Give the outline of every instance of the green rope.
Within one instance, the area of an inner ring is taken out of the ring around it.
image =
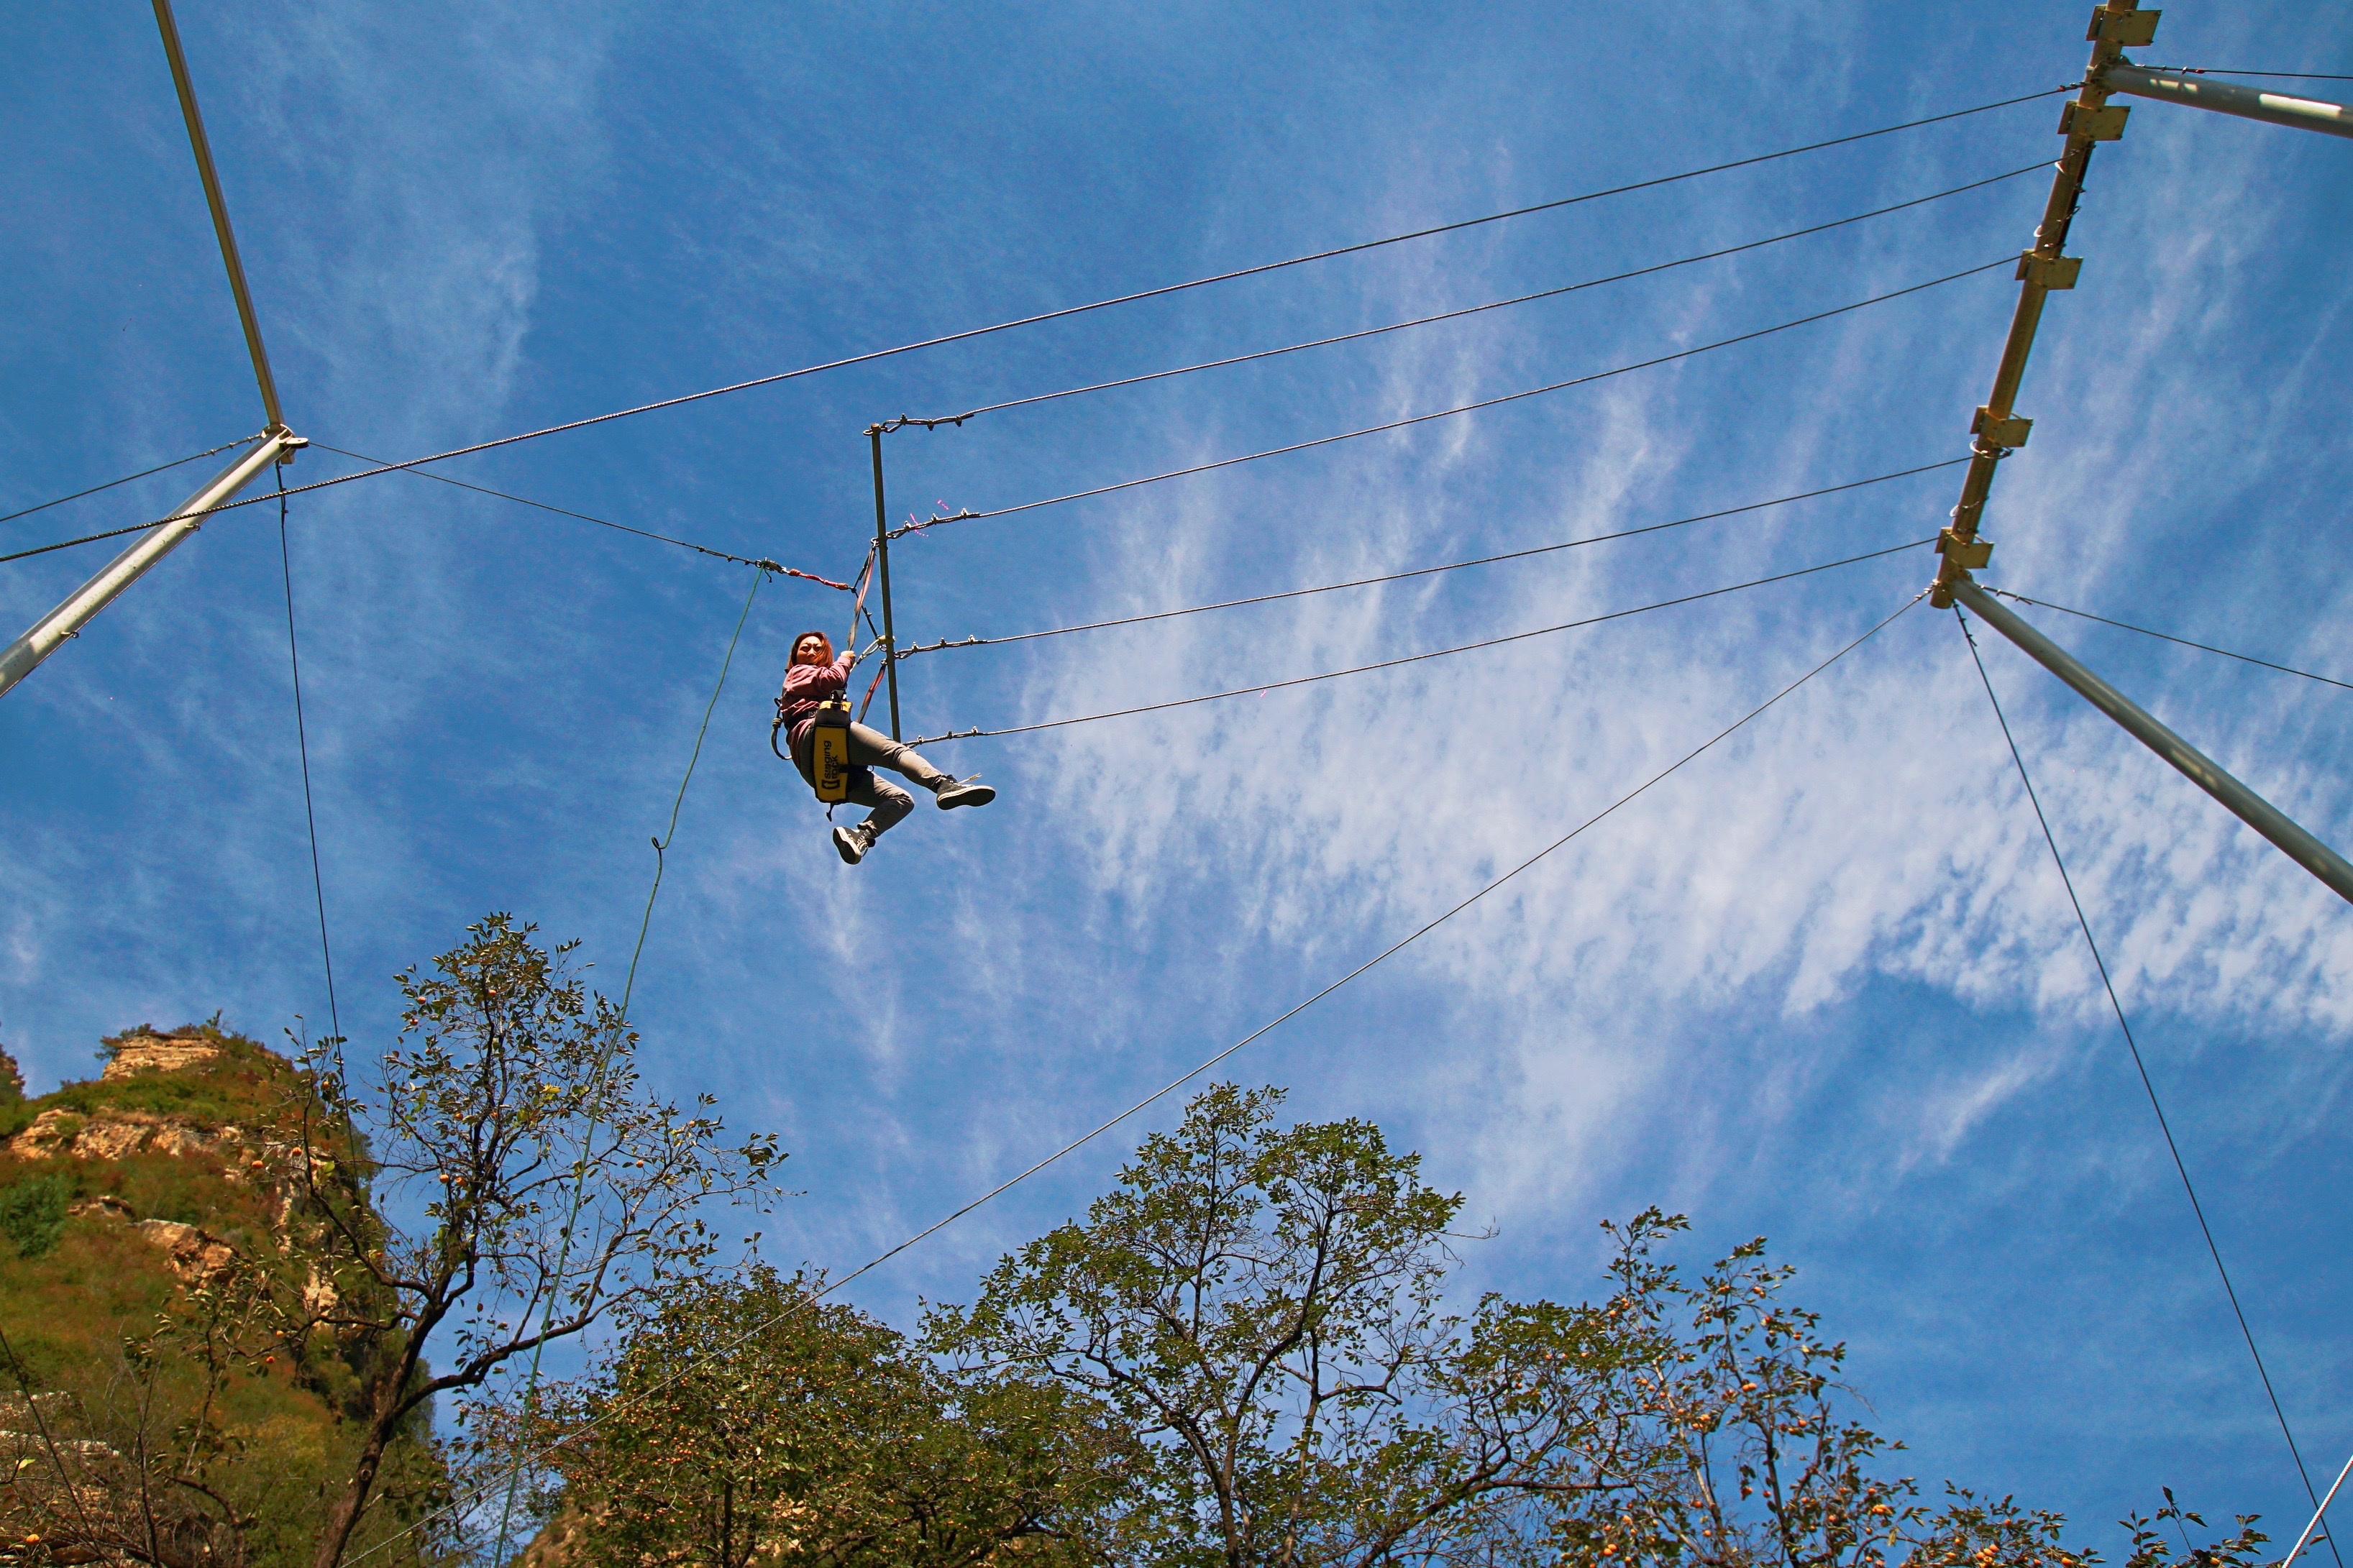
[[[620,1026],[626,1029],[634,983],[666,867],[666,850],[674,837],[683,803],[716,705],[724,688],[741,635],[758,589],[768,574],[764,569],[755,577],[733,631],[680,785],[664,836],[650,839],[657,855],[657,871],[648,898],[628,973],[620,1011]],[[575,1187],[561,1237],[558,1258],[527,1379],[522,1410],[527,1422],[534,1398],[547,1333],[557,1307],[570,1245],[585,1197],[588,1140],[593,1140],[597,1126],[592,1121],[575,1167]],[[517,1464],[510,1472],[491,1564],[495,1568],[504,1565],[512,1509],[523,1465]],[[600,1051],[594,1079],[601,1087],[618,1031]]]

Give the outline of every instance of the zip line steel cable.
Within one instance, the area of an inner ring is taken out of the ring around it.
[[[1377,662],[1253,686],[1092,714],[994,730],[976,729],[922,738],[908,743],[915,747],[965,739],[1010,736],[1195,705],[1235,697],[1256,695],[1495,647],[1624,618],[1879,559],[1934,543],[1936,535],[1869,552],[1586,618]]]
[[[766,573],[756,573],[733,633],[679,787],[664,835],[650,839],[657,855],[657,868],[627,973],[617,1027],[626,1030],[637,973],[666,867],[666,850],[674,837],[682,806],[717,701],[723,691],[744,624]],[[542,1357],[561,1298],[569,1252],[586,1196],[588,1144],[598,1128],[593,1118],[584,1136],[581,1154],[574,1165],[575,1189],[562,1231],[555,1268],[549,1279],[540,1333],[533,1346],[524,1393],[524,1419],[528,1421],[541,1371]],[[510,1475],[491,1568],[503,1566],[520,1466]],[[608,1035],[597,1056],[591,1080],[595,1089],[601,1089],[617,1038]],[[533,1300],[525,1307],[519,1320],[526,1321]]]
[[[98,485],[5,514],[0,514],[1,524],[85,497],[151,476],[259,440],[263,436],[257,433]]]
[[[1266,262],[840,357],[723,385],[502,437],[291,488],[289,494],[298,494],[585,428],[747,390],[1230,281],[1728,172],[2035,101],[2074,89],[2082,83],[2072,83],[1901,122],[1539,203]],[[156,526],[155,521],[60,543],[78,544]],[[248,506],[264,498],[245,498],[206,509],[207,514]]]
[[[1277,1016],[966,1204],[807,1296],[770,1315],[718,1346],[713,1355],[721,1358],[804,1305],[814,1305],[974,1212],[1123,1123],[1302,1014],[1522,875],[1729,738],[1862,646],[1928,595],[1926,588],[1703,742],[1471,894]],[[672,1386],[694,1369],[691,1368],[639,1390],[513,1462],[509,1478],[553,1455],[607,1419]],[[396,1533],[344,1561],[351,1568],[436,1521],[468,1511],[496,1491],[501,1480],[491,1479],[473,1491],[422,1516]]]
[[[850,585],[783,565],[768,558],[748,558],[681,539],[421,469],[402,469],[406,473],[634,535],[677,546],[731,563],[815,583],[842,591],[850,591]],[[376,464],[382,460],[313,440],[311,444],[318,448],[364,463]]]
[[[2353,683],[2146,628],[1982,584],[1988,592],[2021,604],[2040,607],[2179,645],[2353,691]]]
[[[1970,278],[2016,262],[2013,254],[1943,277],[1693,348],[1522,391],[1298,443],[1008,507],[978,511],[969,510],[912,521],[888,531],[892,540],[951,522],[984,520],[1031,510],[1411,426],[1565,390],[1746,342]],[[666,542],[743,564],[777,571],[840,587],[830,580],[562,508],[399,464],[390,464],[292,488],[289,495],[385,473],[406,472]],[[156,524],[144,523],[98,532],[1,555],[0,564],[144,530]],[[322,448],[364,463],[373,459],[314,442]],[[248,505],[249,500],[234,500],[197,516]]]
[[[289,637],[289,649],[307,830],[332,1033],[342,1040],[319,853],[302,696],[288,531],[288,520],[281,467],[272,464],[272,469],[280,483],[279,529]]]
[[[1991,683],[1966,616],[1955,605],[1955,615],[2081,929],[2165,1142],[2246,1344],[2308,1498],[2317,1510],[2319,1498],[2313,1485],[2171,1130],[2098,946],[2016,742]],[[2331,1533],[2328,1537],[2332,1553],[2343,1563]]]
[[[888,532],[892,540],[948,523],[1007,516],[1398,429],[1564,390],[1709,353],[1893,300],[2015,264],[2015,254],[2006,253],[1999,258],[1955,273],[1732,337],[1556,383],[1323,437],[999,509],[956,513],[911,521]],[[701,552],[765,569],[773,563],[750,559],[435,474],[427,478],[695,550]],[[110,530],[1,555],[0,564],[152,528],[153,522]],[[291,488],[290,495],[391,472],[419,472],[412,464],[389,464]],[[206,516],[248,505],[265,497],[229,501],[190,516]],[[793,572],[836,587],[829,580]],[[364,462],[354,454],[322,447]]]
[[[1388,324],[1287,345],[986,405],[955,416],[928,417],[903,416],[882,423],[885,433],[910,426],[960,426],[980,416],[1276,357],[1312,349],[1345,343],[1553,298],[1755,250],[1933,203],[2049,169],[2048,159],[2018,169],[1883,207],[1740,244],[1568,284]]]
[[[899,649],[896,656],[902,661],[917,653],[995,646],[1140,624],[1396,582],[1472,567],[1501,563],[1641,536],[1888,482],[1968,463],[1972,459],[1964,457],[1926,464],[1866,479],[1648,525],[1465,560],[1341,582],[1082,624],[991,637],[976,637],[913,645]]]
[[[1092,498],[1416,426],[1568,389],[1743,343],[1930,289],[2017,264],[2015,252],[1996,259],[1917,284],[1688,349],[1532,388],[1328,436],[1006,507],[915,520],[889,531],[891,539],[923,532],[945,523],[992,519]]]

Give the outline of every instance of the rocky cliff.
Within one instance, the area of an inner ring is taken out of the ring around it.
[[[310,1204],[303,1127],[317,1127],[318,1108],[294,1063],[215,1024],[163,1032],[143,1026],[105,1040],[100,1076],[27,1100],[12,1062],[0,1071],[0,1563],[153,1563],[160,1568],[302,1563],[349,1445],[345,1407],[367,1363],[388,1347],[322,1324],[335,1300],[311,1254],[322,1230]],[[439,1466],[422,1431],[414,1436],[371,1536],[386,1537],[438,1487]],[[413,1565],[419,1558],[412,1536],[375,1563]]]

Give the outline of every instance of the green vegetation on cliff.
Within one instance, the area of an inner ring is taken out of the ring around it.
[[[209,1024],[165,1032],[142,1027],[107,1040],[103,1074],[27,1100],[11,1062],[0,1080],[0,1459],[11,1471],[0,1492],[0,1558],[31,1563],[141,1560],[171,1568],[307,1562],[325,1500],[347,1477],[356,1433],[351,1406],[372,1364],[398,1349],[382,1336],[299,1327],[286,1302],[324,1305],[334,1289],[314,1266],[321,1228],[300,1173],[305,1119],[321,1115],[303,1074],[263,1046]],[[365,1539],[386,1538],[421,1513],[445,1485],[422,1415],[406,1435]],[[431,1551],[412,1535],[378,1560],[413,1565]],[[341,1181],[363,1205],[354,1172]]]

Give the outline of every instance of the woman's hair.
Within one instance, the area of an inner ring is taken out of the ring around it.
[[[793,650],[792,662],[800,663],[800,647],[808,637],[817,637],[823,647],[823,658],[817,662],[827,664],[834,662],[836,655],[829,638],[823,631],[812,629],[796,635],[791,646]]]

